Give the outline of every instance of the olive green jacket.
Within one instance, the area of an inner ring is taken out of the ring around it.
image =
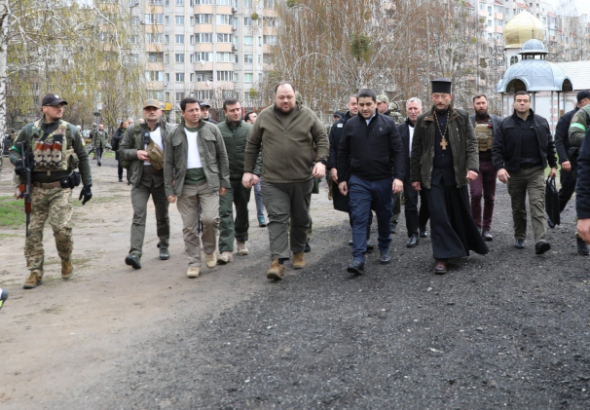
[[[227,120],[217,125],[222,135],[227,153],[229,163],[230,179],[232,181],[241,181],[244,173],[244,166],[245,150],[249,131],[252,129],[252,125],[242,120],[235,126],[231,121]],[[254,171],[254,174],[260,176],[261,170],[261,157],[259,154]]]
[[[100,146],[104,148],[106,146],[107,140],[107,132],[105,131],[97,131],[99,130],[95,131],[92,137],[92,145],[96,147]]]
[[[248,136],[244,164],[244,172],[254,172],[260,151],[263,144],[262,157],[262,179],[272,183],[295,183],[308,181],[313,178],[312,171],[315,163],[321,161],[326,162],[329,151],[329,144],[326,129],[311,109],[297,103],[291,120],[286,128],[278,115],[274,104],[261,111]]]
[[[479,173],[479,151],[474,129],[471,124],[468,113],[464,111],[451,106],[447,132],[453,157],[456,184],[458,188],[465,186],[469,182],[466,177],[469,170]],[[433,108],[418,117],[413,136],[410,167],[411,173],[411,182],[420,182],[423,188],[430,189],[434,155],[434,146],[436,125],[434,121]]]
[[[119,157],[121,161],[128,161],[130,164],[128,170],[128,177],[130,184],[134,187],[138,187],[141,181],[144,165],[144,161],[140,161],[137,157],[137,150],[145,150],[144,139],[144,132],[150,131],[147,123],[142,124],[136,123],[127,128],[120,145],[119,151]],[[158,126],[161,130],[161,135],[165,153],[167,149],[170,133],[174,130],[175,126],[171,124],[167,124],[164,119],[160,119]]]
[[[228,157],[221,133],[215,124],[205,121],[199,121],[197,141],[200,156],[208,186],[212,192],[222,188],[230,188]],[[185,131],[185,123],[183,118],[180,124],[170,135],[169,144],[165,152],[164,171],[164,179],[166,196],[181,195],[187,168],[188,154],[188,143]]]
[[[590,105],[586,105],[577,111],[574,115],[570,124],[568,132],[568,137],[570,146],[575,147],[580,147],[583,141],[587,131],[590,126]]]

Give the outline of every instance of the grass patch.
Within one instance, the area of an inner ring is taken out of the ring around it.
[[[21,226],[25,223],[24,200],[16,200],[11,197],[6,197],[4,198],[0,198],[0,227],[5,227],[16,228]]]

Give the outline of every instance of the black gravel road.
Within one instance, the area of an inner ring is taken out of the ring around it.
[[[95,382],[87,391],[70,392],[62,397],[63,408],[98,409],[340,409],[590,409],[590,319],[588,258],[575,253],[573,202],[569,204],[562,218],[565,224],[550,231],[551,252],[535,257],[531,231],[524,251],[513,248],[512,222],[506,187],[499,183],[490,254],[484,257],[477,255],[452,262],[448,275],[434,276],[430,239],[422,240],[416,249],[406,249],[403,224],[394,238],[393,264],[378,265],[378,254],[369,255],[367,275],[353,278],[345,269],[350,260],[349,227],[342,225],[314,232],[313,252],[323,252],[321,260],[294,274],[292,270],[284,281],[268,284],[263,290],[219,316],[194,322],[189,312],[178,322],[164,324],[162,332],[138,347],[109,378]],[[264,280],[268,262],[263,258],[247,272]]]

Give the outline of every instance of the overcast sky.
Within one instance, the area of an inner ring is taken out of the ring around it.
[[[569,0],[569,2],[576,5],[577,9],[580,14],[590,14],[590,0]],[[548,0],[553,3],[556,9],[557,9],[562,0]]]

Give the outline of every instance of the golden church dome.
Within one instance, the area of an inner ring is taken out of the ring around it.
[[[506,25],[504,29],[504,35],[506,46],[506,48],[520,48],[527,40],[534,39],[544,41],[546,31],[542,22],[537,18],[527,11],[523,10],[516,16],[511,19]]]

